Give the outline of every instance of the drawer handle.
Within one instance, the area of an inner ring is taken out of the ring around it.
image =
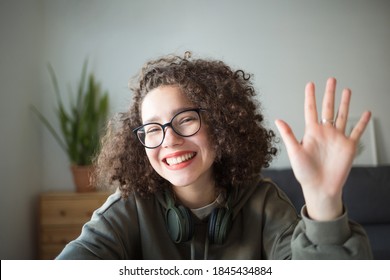
[[[60,210],[60,216],[64,217],[65,215],[66,217],[66,211],[64,210]]]

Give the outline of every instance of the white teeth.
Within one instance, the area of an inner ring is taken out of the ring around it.
[[[166,161],[168,164],[169,165],[175,165],[181,163],[190,159],[194,157],[195,153],[188,153],[190,154],[185,154],[177,157],[167,158]]]

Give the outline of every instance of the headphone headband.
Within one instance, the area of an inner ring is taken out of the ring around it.
[[[176,206],[174,201],[169,191],[165,191],[165,196],[167,203],[167,208],[165,214],[165,220],[170,237],[175,243],[179,243],[188,241],[192,238],[194,231],[194,224],[191,211],[182,205]],[[224,207],[218,207],[213,210],[210,215],[208,225],[208,236],[211,242],[217,244],[223,244],[229,231],[230,230],[233,218],[233,213],[231,205],[232,201],[232,197],[229,191],[226,203]]]

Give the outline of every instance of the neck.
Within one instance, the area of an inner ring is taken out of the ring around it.
[[[185,206],[191,209],[195,209],[203,207],[213,202],[216,198],[216,193],[215,182],[213,181],[207,184],[201,184],[185,186],[181,187],[173,186],[173,189],[178,200]]]

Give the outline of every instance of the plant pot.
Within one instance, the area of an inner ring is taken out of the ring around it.
[[[93,166],[85,166],[71,165],[71,169],[73,176],[73,178],[77,193],[78,192],[89,192],[96,191],[96,187],[91,184],[91,175],[93,171]]]

